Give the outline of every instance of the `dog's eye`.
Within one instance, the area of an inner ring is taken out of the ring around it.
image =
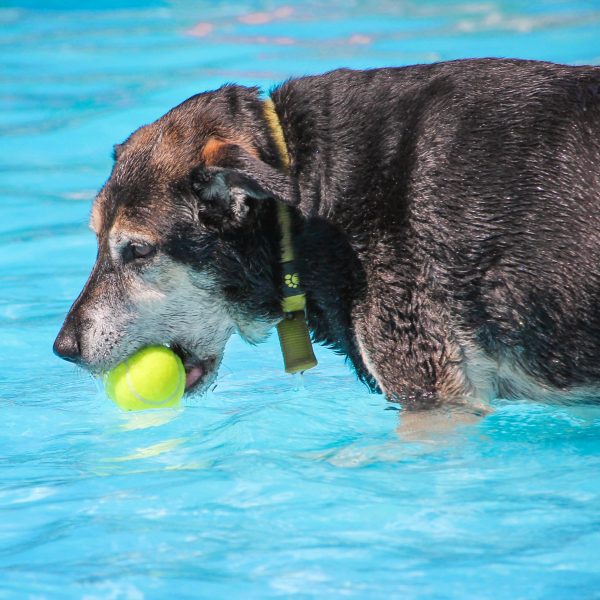
[[[156,246],[151,244],[141,243],[135,243],[131,242],[126,246],[123,254],[123,258],[127,261],[139,259],[147,259],[151,257],[155,254],[156,250]]]
[[[132,244],[132,248],[133,254],[135,258],[146,258],[150,256],[154,252],[155,248],[153,245],[147,244]]]

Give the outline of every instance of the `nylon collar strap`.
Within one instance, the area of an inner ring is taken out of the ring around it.
[[[280,260],[282,267],[282,310],[285,317],[276,325],[284,361],[285,372],[292,373],[301,372],[316,366],[317,362],[312,347],[305,314],[306,304],[306,297],[301,285],[299,274],[296,268],[292,238],[291,215],[289,207],[283,202],[277,201],[277,214],[281,232],[281,253]],[[275,144],[282,165],[285,172],[289,171],[290,160],[282,127],[274,106],[273,101],[269,98],[263,102],[263,111],[270,134]]]

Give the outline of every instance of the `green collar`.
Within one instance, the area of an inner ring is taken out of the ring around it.
[[[281,233],[282,297],[283,319],[276,325],[284,361],[285,372],[292,373],[301,372],[316,366],[317,362],[312,347],[306,319],[306,298],[295,263],[292,235],[292,222],[290,208],[282,202],[277,201],[277,212]],[[263,104],[265,119],[279,155],[284,170],[288,172],[290,161],[283,131],[272,100],[268,99]]]

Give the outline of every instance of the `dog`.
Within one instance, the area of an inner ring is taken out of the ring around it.
[[[423,65],[358,71],[345,69],[286,81],[270,93],[290,162],[287,168],[258,89],[231,84],[190,98],[115,147],[112,174],[94,201],[90,224],[98,239],[98,257],[87,283],[70,310],[53,347],[56,354],[98,375],[148,344],[168,344],[184,361],[187,391],[204,391],[214,382],[228,338],[236,331],[251,344],[260,342],[283,317],[278,202],[289,206],[297,268],[306,294],[306,317],[314,340],[344,354],[360,379],[375,391],[414,410],[497,397],[565,401],[597,398],[600,391],[600,68],[509,59],[470,59]]]

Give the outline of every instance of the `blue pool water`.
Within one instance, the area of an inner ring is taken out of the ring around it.
[[[91,198],[108,175],[112,145],[193,93],[230,81],[267,87],[284,78],[342,66],[363,67],[421,62],[471,56],[515,56],[573,63],[600,63],[600,5],[595,1],[469,1],[454,3],[430,0],[279,3],[263,1],[209,2],[11,0],[0,3],[0,598],[458,598],[600,598],[600,410],[592,407],[570,408],[497,400],[494,413],[478,421],[445,431],[411,429],[397,409],[356,382],[339,357],[319,349],[320,366],[305,377],[304,388],[283,373],[276,338],[254,349],[235,339],[229,344],[216,390],[203,398],[190,399],[181,410],[124,414],[106,400],[89,377],[51,355],[51,344],[65,313],[86,278],[95,256],[94,238],[86,227]]]

